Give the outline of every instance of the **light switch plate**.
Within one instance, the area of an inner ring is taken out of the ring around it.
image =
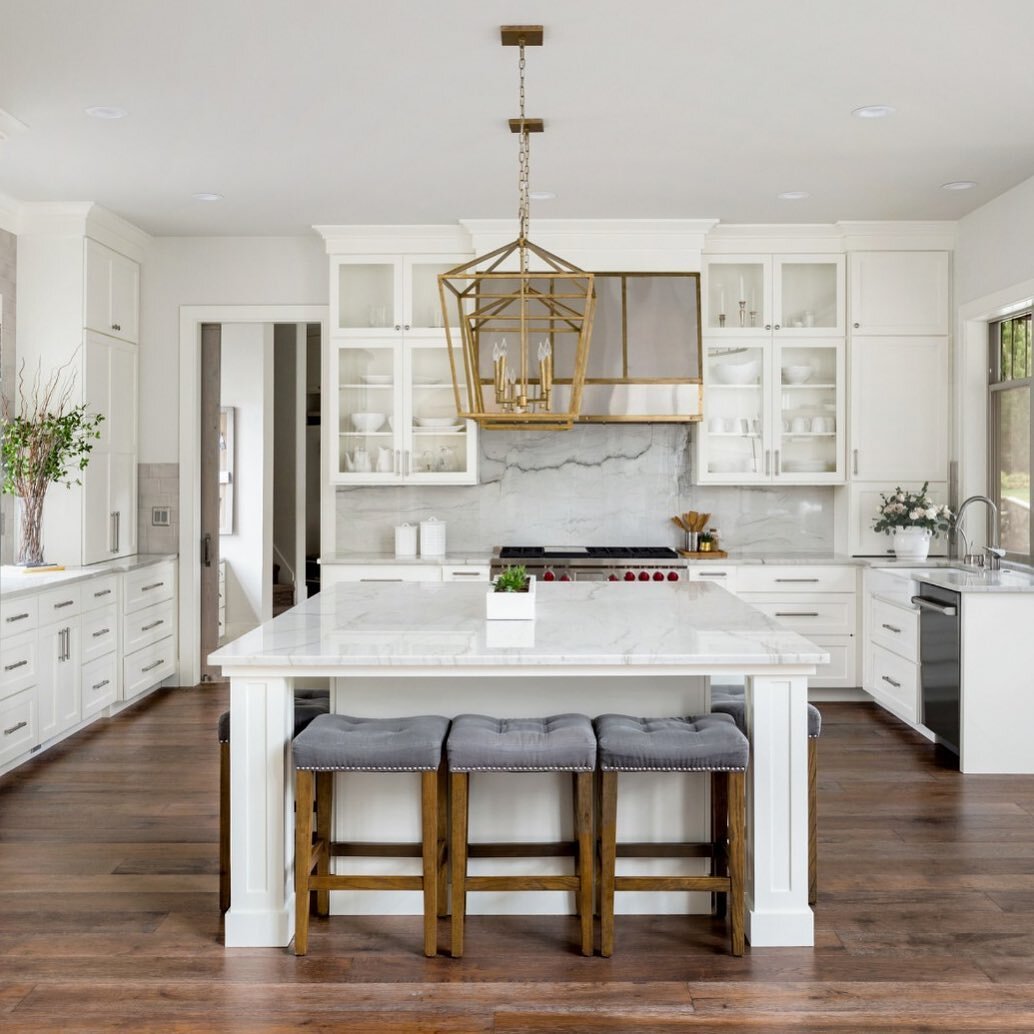
[[[166,527],[170,526],[170,507],[156,506],[152,508],[152,525],[159,527]]]

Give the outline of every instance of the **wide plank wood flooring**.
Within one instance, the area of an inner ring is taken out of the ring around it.
[[[872,705],[825,704],[820,751],[820,887],[815,948],[749,950],[741,960],[726,955],[726,927],[706,917],[619,917],[617,951],[611,960],[578,955],[576,920],[565,917],[470,917],[464,960],[421,956],[420,917],[313,919],[308,957],[296,958],[285,949],[223,949],[217,902],[217,716],[227,703],[225,686],[163,690],[113,720],[101,722],[0,780],[0,1031],[444,1031],[1034,1031],[1034,777],[962,777],[933,746]]]

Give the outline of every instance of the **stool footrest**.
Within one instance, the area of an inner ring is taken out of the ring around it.
[[[572,842],[536,842],[532,843],[522,842],[484,842],[482,843],[469,843],[468,848],[468,857],[473,858],[547,857],[570,857],[575,855],[577,846]]]
[[[576,890],[579,886],[578,876],[549,876],[515,875],[513,876],[467,876],[466,881],[466,890],[471,891],[508,890],[518,891],[523,890]]]
[[[730,892],[731,882],[728,877],[697,876],[617,876],[614,879],[614,890],[643,891],[673,891]]]
[[[682,842],[666,843],[630,842],[617,844],[616,851],[618,857],[656,858],[687,857],[712,858],[717,854],[716,846],[709,842]]]
[[[392,876],[388,875],[356,875],[335,874],[326,876],[310,876],[309,881],[310,890],[423,890],[423,877],[416,875],[409,876],[403,875]]]
[[[330,844],[330,854],[334,857],[422,857],[422,845],[418,843],[384,843],[334,842]]]

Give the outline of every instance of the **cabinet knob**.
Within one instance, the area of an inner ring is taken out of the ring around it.
[[[116,323],[111,324],[111,329],[118,331],[122,330],[121,329],[121,325]]]
[[[400,324],[395,324],[394,326],[394,330],[399,332],[402,328]]]
[[[406,331],[408,331],[411,329],[409,324],[405,324],[403,329]]]
[[[860,323],[856,322],[852,324],[854,329],[859,329],[860,327]]]
[[[770,324],[765,324],[764,328],[767,332],[772,330],[772,325]]]
[[[778,324],[775,324],[773,329],[776,331],[780,330],[781,328],[782,327]]]

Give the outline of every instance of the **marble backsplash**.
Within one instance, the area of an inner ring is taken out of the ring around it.
[[[712,512],[711,524],[721,530],[722,545],[737,552],[768,550],[831,552],[834,544],[833,489],[825,487],[777,487],[696,486],[692,482],[692,431],[685,425],[580,425],[567,432],[484,432],[479,436],[480,483],[474,486],[344,487],[337,488],[337,550],[343,554],[392,553],[396,524],[415,523],[432,516],[446,522],[448,552],[488,553],[499,544],[681,545],[681,534],[670,522],[671,514],[692,510]]]

